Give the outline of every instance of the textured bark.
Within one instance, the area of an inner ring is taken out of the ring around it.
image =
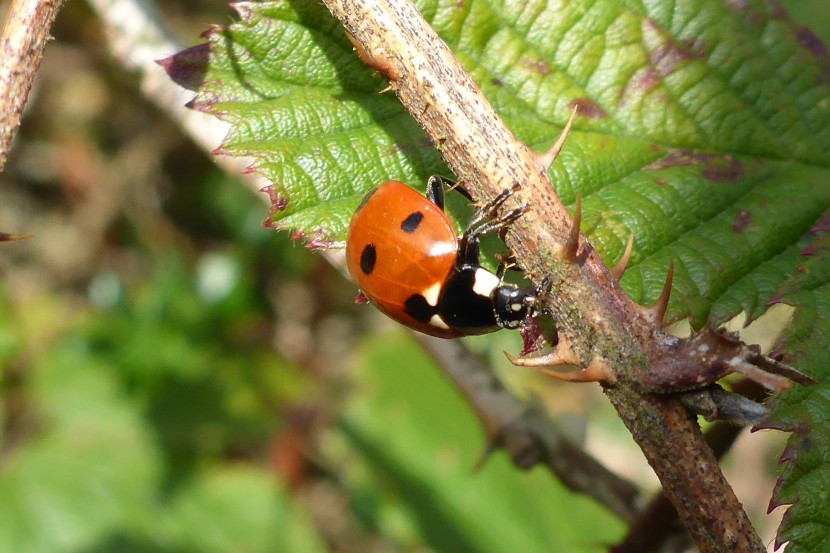
[[[11,4],[0,38],[0,172],[4,168],[11,145],[18,128],[36,73],[41,61],[43,49],[49,38],[49,31],[62,3],[62,0],[14,0]]]

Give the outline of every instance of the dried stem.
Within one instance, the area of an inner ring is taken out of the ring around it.
[[[433,358],[455,384],[473,408],[483,428],[492,448],[503,448],[517,467],[526,470],[540,463],[546,465],[570,489],[591,496],[626,522],[632,521],[639,495],[635,486],[611,472],[567,439],[545,413],[518,400],[502,385],[489,366],[467,348],[462,342],[437,339],[413,332],[416,339]]]
[[[388,77],[401,102],[424,129],[458,177],[469,183],[469,191],[476,201],[483,202],[516,183],[522,184],[510,209],[527,202],[531,208],[504,238],[526,275],[537,283],[549,275],[555,292],[546,304],[584,366],[599,359],[614,369],[616,383],[604,387],[608,396],[663,483],[664,489],[701,551],[765,551],[763,546],[693,420],[675,400],[645,392],[639,377],[661,363],[663,369],[671,369],[669,342],[616,285],[614,278],[587,243],[575,264],[559,257],[571,227],[570,217],[550,185],[547,175],[539,170],[539,158],[512,135],[449,50],[407,0],[323,0],[359,44],[365,60]]]
[[[42,58],[43,49],[49,37],[49,31],[62,4],[62,0],[13,0],[0,37],[0,172],[4,168],[11,145],[20,123],[23,111]]]

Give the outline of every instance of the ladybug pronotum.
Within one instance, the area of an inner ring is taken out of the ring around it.
[[[497,219],[487,220],[513,191],[508,189],[477,211],[459,239],[444,210],[443,178],[434,176],[429,179],[425,197],[400,181],[388,181],[366,194],[355,211],[350,224],[346,247],[347,264],[350,273],[363,293],[379,310],[400,323],[426,334],[443,338],[483,334],[503,328],[518,328],[534,312],[538,291],[528,291],[501,280],[502,268],[495,274],[481,266],[479,260],[479,240],[483,234],[503,229],[524,213],[524,207],[514,210]]]

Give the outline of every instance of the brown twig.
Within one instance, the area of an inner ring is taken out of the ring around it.
[[[491,368],[461,342],[444,340],[412,332],[414,337],[433,358],[461,392],[475,412],[484,430],[491,448],[503,448],[517,467],[526,471],[537,464],[545,464],[569,489],[591,496],[626,522],[631,522],[640,498],[637,487],[613,473],[566,438],[544,412],[520,401],[507,390],[493,373]]]
[[[62,0],[13,0],[11,5],[0,36],[0,172],[4,168],[11,145],[18,128],[42,55],[53,22],[62,4]]]
[[[659,493],[655,496],[630,525],[627,536],[616,546],[611,549],[611,553],[641,553],[647,551],[664,551],[663,543],[676,536],[680,550],[688,550],[680,544],[688,544],[688,535],[682,529],[676,510],[663,494]],[[720,422],[712,426],[704,435],[706,442],[711,448],[716,458],[720,459],[728,452],[744,428],[738,425]],[[758,384],[749,380],[742,380],[733,385],[733,391],[743,397],[756,401],[762,401],[766,396],[765,390]]]
[[[661,480],[665,491],[699,548],[704,552],[765,550],[694,421],[676,400],[645,391],[641,376],[686,369],[673,362],[693,352],[675,349],[679,342],[669,340],[618,287],[612,275],[586,242],[580,250],[576,262],[570,263],[559,255],[571,229],[571,218],[552,189],[540,158],[512,135],[447,47],[407,0],[323,0],[359,44],[365,60],[388,77],[401,102],[440,149],[450,168],[465,181],[474,200],[482,202],[518,182],[523,185],[509,209],[526,202],[531,208],[504,238],[526,275],[538,284],[546,275],[552,279],[555,292],[546,304],[584,367],[598,363],[613,368],[616,382],[606,382],[604,390]],[[726,351],[728,347],[707,335],[705,339]]]

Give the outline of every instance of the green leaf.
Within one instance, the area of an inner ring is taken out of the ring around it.
[[[32,384],[27,394],[31,421],[22,427],[30,432],[2,461],[0,476],[0,550],[27,553],[74,551],[92,544],[129,522],[151,506],[160,475],[158,453],[136,410],[118,393],[112,369],[97,362],[79,344],[69,342],[58,347],[33,368]]]
[[[231,122],[231,130],[218,152],[234,155],[250,155],[256,159],[253,167],[273,183],[282,208],[274,217],[281,227],[294,229],[305,235],[341,240],[353,209],[365,191],[391,175],[416,183],[441,167],[439,156],[392,94],[379,95],[385,83],[360,62],[335,19],[318,3],[310,3],[297,12],[289,3],[236,4],[243,21],[225,28],[215,28],[209,32],[210,52],[198,46],[164,63],[175,80],[188,85],[195,71],[204,80],[192,105]]]
[[[327,550],[314,532],[310,524],[292,505],[285,491],[280,488],[274,478],[261,470],[241,466],[208,472],[179,493],[170,509],[159,523],[168,535],[168,540],[184,551],[197,551],[206,553],[235,551],[249,553],[287,552],[298,553],[313,553]]]
[[[824,551],[830,548],[830,536],[826,530],[830,525],[830,486],[830,465],[827,460],[830,449],[830,372],[826,360],[830,334],[830,319],[827,315],[830,304],[830,286],[825,282],[830,265],[827,257],[821,257],[805,264],[802,272],[795,275],[784,288],[791,288],[791,292],[783,294],[779,300],[796,306],[792,328],[778,347],[818,380],[818,385],[790,390],[776,398],[773,416],[766,426],[794,432],[789,439],[782,459],[783,474],[777,485],[770,503],[770,509],[783,505],[792,505],[785,514],[777,540],[778,545],[790,541],[787,551]],[[820,241],[827,243],[825,235]],[[797,285],[795,281],[804,281]]]
[[[539,468],[526,473],[518,472],[501,452],[494,455],[478,473],[472,470],[485,445],[479,425],[467,406],[414,342],[399,333],[370,339],[359,351],[355,371],[358,390],[343,415],[342,434],[331,437],[329,449],[340,452],[356,510],[363,515],[365,523],[406,550],[426,548],[431,550],[475,553],[514,551],[533,552],[603,551],[621,537],[623,526],[600,506],[563,488],[546,470]],[[588,527],[594,529],[588,537],[583,530]]]
[[[745,310],[749,320],[758,317],[772,300],[791,303],[799,309],[791,335],[782,337],[789,361],[820,382],[806,394],[811,398],[827,397],[829,348],[795,347],[808,339],[813,345],[830,342],[827,309],[820,309],[823,288],[828,285],[827,250],[807,247],[824,233],[830,200],[830,59],[823,42],[807,28],[793,21],[779,4],[765,0],[604,0],[585,2],[423,0],[419,8],[460,59],[513,131],[537,151],[554,141],[574,104],[581,107],[575,129],[550,175],[554,186],[566,203],[583,194],[583,231],[606,262],[613,265],[631,233],[635,236],[635,255],[621,284],[636,301],[647,304],[658,296],[670,258],[675,260],[676,274],[670,314],[675,320],[689,315],[694,326],[718,325]],[[165,62],[172,77],[198,88],[194,106],[226,119],[232,127],[220,153],[253,156],[254,168],[274,184],[273,222],[321,245],[342,241],[353,207],[363,192],[392,177],[417,186],[431,173],[447,173],[435,151],[390,95],[379,94],[385,83],[361,64],[339,26],[319,4],[274,3],[237,5],[242,21],[209,31],[209,48],[198,47]],[[793,532],[795,521],[822,522],[812,505],[825,516],[830,508],[816,487],[797,486],[792,478],[813,461],[824,470],[830,454],[819,424],[830,410],[794,392],[780,401],[778,409],[799,414],[799,432],[814,451],[810,455],[788,450],[787,476],[780,485],[780,502],[795,501],[783,530],[793,551],[811,551],[807,538]]]

